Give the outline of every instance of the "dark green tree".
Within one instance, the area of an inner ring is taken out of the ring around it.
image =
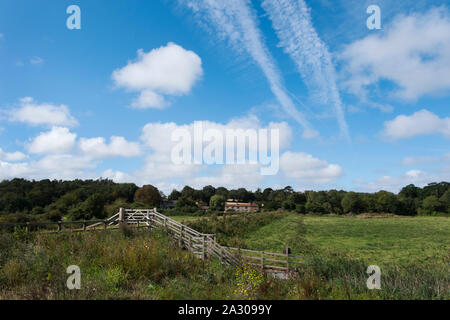
[[[343,198],[341,204],[342,204],[343,212],[346,213],[350,213],[357,214],[362,212],[363,210],[363,203],[358,193],[352,192],[348,192]]]
[[[151,185],[144,185],[143,187],[137,190],[135,194],[134,199],[135,202],[139,202],[147,205],[151,207],[157,207],[161,204],[162,198],[157,188]]]
[[[210,208],[210,210],[217,211],[224,211],[225,204],[226,198],[222,195],[213,195],[210,200],[209,204]]]

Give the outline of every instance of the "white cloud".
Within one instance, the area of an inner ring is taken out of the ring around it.
[[[0,152],[0,179],[8,179],[19,177],[30,179],[86,179],[109,178],[119,182],[133,182],[139,185],[152,183],[165,192],[169,192],[174,188],[180,188],[187,184],[198,188],[208,184],[230,188],[245,187],[253,190],[259,187],[270,186],[279,178],[295,179],[296,183],[302,186],[320,185],[337,179],[342,173],[340,167],[312,157],[306,154],[295,154],[293,161],[282,161],[280,174],[273,176],[263,176],[260,171],[262,164],[228,165],[184,164],[178,165],[172,162],[171,155],[172,149],[176,142],[172,142],[172,132],[178,129],[185,129],[193,135],[194,127],[201,122],[204,134],[209,129],[213,129],[226,135],[227,130],[243,129],[238,135],[245,134],[246,129],[279,129],[280,137],[280,151],[289,149],[292,138],[292,130],[286,122],[273,122],[263,125],[256,116],[250,115],[243,118],[237,118],[223,124],[209,121],[198,121],[183,125],[172,123],[149,123],[142,129],[141,144],[127,141],[124,137],[111,137],[110,141],[100,137],[90,139],[82,138],[77,142],[77,135],[67,128],[54,126],[50,131],[41,133],[29,142],[27,148],[30,153],[30,159],[23,154]],[[144,165],[140,168],[126,172],[110,168],[97,172],[103,158],[117,156],[135,156],[142,155],[146,149],[146,153],[143,159]],[[281,158],[287,160],[289,153],[284,153]],[[255,149],[256,145],[248,145],[249,150]],[[203,147],[207,146],[210,142],[204,142]],[[13,161],[25,160],[19,163]]]
[[[204,133],[209,129],[213,129],[220,132],[225,136],[226,130],[231,129],[241,129],[245,130],[250,129],[275,128],[279,129],[280,135],[280,151],[289,147],[292,139],[292,132],[288,124],[284,122],[270,123],[266,125],[262,125],[257,117],[251,115],[247,117],[234,119],[225,124],[208,121],[199,121],[184,125],[178,125],[174,123],[149,123],[143,129],[141,138],[144,144],[151,149],[151,154],[146,157],[144,167],[132,174],[135,182],[142,183],[151,181],[166,192],[175,186],[178,187],[186,185],[197,187],[203,186],[209,184],[216,186],[237,187],[244,186],[255,190],[265,178],[260,171],[260,165],[253,165],[249,164],[241,165],[216,165],[212,166],[202,165],[191,165],[185,164],[177,165],[172,162],[171,155],[172,148],[176,143],[171,141],[172,132],[178,129],[183,129],[191,133],[192,138],[195,125],[201,123],[203,128]],[[256,148],[252,144],[249,149]],[[203,144],[204,148],[208,143]]]
[[[450,90],[450,28],[450,14],[445,7],[431,9],[425,13],[418,13],[407,16],[399,15],[390,26],[386,26],[386,32],[380,32],[372,34],[347,46],[340,55],[345,65],[344,70],[345,75],[344,86],[351,92],[357,95],[367,93],[366,88],[377,83],[381,80],[391,80],[400,88],[394,93],[397,97],[405,99],[417,99],[424,95],[444,92]]]
[[[12,163],[0,160],[0,180],[18,178],[31,178],[33,171],[30,167],[28,163]]]
[[[16,151],[11,153],[5,152],[0,148],[0,160],[3,160],[11,162],[21,161],[27,158],[27,157],[24,153]]]
[[[91,160],[90,158],[67,154],[56,154],[46,156],[38,161],[33,161],[17,163],[4,162],[0,160],[0,180],[17,178],[34,179],[38,180],[43,179],[59,179],[63,180],[84,179],[94,179],[99,178],[99,175],[92,172],[88,172],[87,170],[93,169],[98,165]]]
[[[68,128],[62,127],[53,127],[51,131],[45,132],[41,132],[40,135],[33,139],[33,140],[28,147],[28,151],[35,154],[52,153],[63,153],[67,152],[71,150],[75,144],[76,134],[70,132]]]
[[[110,179],[118,183],[128,183],[131,181],[133,181],[133,177],[126,173],[120,171],[116,171],[111,169],[107,169],[109,170],[105,170],[102,174],[101,177],[106,179]]]
[[[204,134],[208,129],[218,130],[225,138],[227,130],[240,129],[246,130],[251,129],[257,130],[262,129],[278,129],[280,136],[280,150],[287,148],[290,144],[292,139],[292,130],[286,122],[272,122],[265,126],[262,125],[257,117],[253,116],[248,117],[234,119],[225,124],[208,121],[199,121],[184,125],[178,125],[174,123],[150,123],[144,126],[141,138],[144,144],[151,149],[151,153],[146,159],[146,164],[140,171],[138,176],[148,179],[164,179],[173,178],[190,179],[191,183],[200,181],[202,178],[194,178],[201,176],[201,172],[207,168],[205,165],[191,165],[187,164],[177,165],[172,162],[171,155],[172,148],[178,143],[171,141],[172,133],[180,129],[185,130],[191,134],[194,138],[194,125],[201,124]],[[215,173],[221,176],[229,171],[216,171]],[[211,176],[210,178],[216,181],[222,179],[218,176]],[[249,149],[257,148],[257,146],[249,145]],[[239,175],[236,175],[236,181],[240,181]],[[240,135],[245,133],[243,131],[237,134]],[[245,167],[245,165],[240,165],[236,167]],[[204,142],[203,147],[209,144]],[[229,173],[224,176],[229,177]],[[226,178],[227,182],[230,179]],[[228,165],[223,167],[229,167]]]
[[[271,122],[266,126],[262,125],[257,117],[253,116],[247,116],[249,117],[235,118],[225,124],[209,121],[198,121],[183,125],[178,125],[172,122],[168,123],[150,123],[144,126],[142,135],[141,137],[145,144],[155,150],[161,153],[168,153],[169,155],[172,148],[176,143],[172,142],[171,139],[172,132],[178,129],[185,129],[193,135],[195,123],[201,124],[204,132],[210,129],[214,129],[220,131],[224,137],[227,130],[240,129],[246,130],[251,129],[257,130],[262,129],[278,129],[280,136],[280,149],[285,149],[290,145],[292,138],[292,130],[286,122]],[[249,146],[252,148],[256,146]]]
[[[207,185],[211,185],[215,187],[223,186],[229,189],[233,189],[243,187],[249,190],[255,190],[261,187],[265,179],[260,173],[260,165],[252,165],[228,165],[208,171],[202,175],[191,178],[186,180],[187,185],[196,188],[202,188]]]
[[[406,172],[400,175],[396,176],[392,176],[386,175],[379,178],[373,181],[366,183],[360,184],[359,189],[366,190],[372,192],[382,190],[390,191],[395,193],[400,191],[405,185],[413,184],[417,186],[422,187],[430,183],[435,182],[448,181],[450,178],[450,171],[447,169],[441,172],[437,171],[433,173],[426,172],[421,170],[414,169]]]
[[[63,176],[68,173],[74,174],[78,172],[78,173],[82,174],[86,169],[94,169],[96,166],[90,157],[73,155],[71,154],[53,154],[45,157],[37,162],[35,165],[38,168],[45,171],[50,172],[54,171],[57,175]]]
[[[30,97],[26,97],[21,99],[20,100],[20,104],[18,108],[9,111],[10,116],[9,119],[10,121],[26,123],[32,125],[62,125],[71,127],[77,125],[78,123],[75,118],[71,116],[69,109],[66,105],[57,106],[52,104],[46,103],[38,104]]]
[[[208,121],[199,121],[183,125],[178,125],[174,123],[150,123],[144,126],[141,138],[143,145],[149,149],[149,153],[145,158],[145,163],[143,167],[133,172],[128,173],[114,170],[105,170],[101,176],[110,178],[116,181],[133,181],[139,185],[151,183],[167,193],[174,188],[182,188],[185,184],[197,188],[210,184],[217,187],[222,186],[229,188],[245,187],[254,190],[260,187],[273,185],[272,180],[282,178],[292,184],[293,182],[300,186],[317,186],[337,180],[342,174],[342,170],[338,165],[330,164],[323,160],[319,160],[307,154],[286,152],[281,156],[280,173],[273,178],[261,175],[261,164],[229,165],[218,165],[208,166],[204,164],[185,164],[177,165],[172,162],[171,155],[172,148],[176,143],[171,140],[172,132],[178,129],[183,129],[191,133],[192,138],[194,126],[202,123],[203,132],[209,129],[215,129],[225,134],[227,129],[245,129],[278,128],[280,132],[280,151],[289,148],[292,138],[291,128],[285,122],[275,123],[270,123],[264,126],[255,116],[251,115],[247,117],[234,119],[225,124]],[[204,147],[209,143],[204,143]]]
[[[404,166],[409,166],[422,165],[424,164],[446,162],[450,163],[450,153],[448,153],[443,156],[439,157],[426,156],[414,157],[406,157],[402,160],[401,164]]]
[[[390,121],[384,122],[384,128],[382,135],[389,138],[394,139],[410,138],[418,135],[435,134],[439,133],[443,135],[447,138],[450,138],[450,118],[440,118],[433,113],[427,110],[421,110],[409,116],[405,115],[400,115]]]
[[[122,157],[133,157],[137,156],[141,154],[139,143],[135,142],[129,142],[124,138],[122,137],[112,136],[108,145],[103,137],[91,138],[92,139],[81,138],[79,142],[79,147],[81,151],[85,154],[95,158],[103,158],[119,156]]]
[[[141,92],[139,96],[132,104],[133,107],[140,108],[163,108],[167,106],[169,102],[165,101],[164,95],[184,95],[189,93],[196,82],[200,79],[203,74],[201,58],[194,52],[185,49],[180,46],[173,43],[168,43],[168,45],[158,48],[146,53],[142,49],[138,50],[138,56],[137,60],[120,69],[114,71],[112,77],[118,87],[122,87],[132,91],[136,91]]]
[[[0,39],[3,39],[4,38],[4,34],[2,33],[0,33]]]
[[[325,43],[321,40],[313,26],[309,9],[304,0],[264,0],[262,6],[269,15],[275,30],[281,42],[280,44],[295,63],[299,72],[306,83],[322,104],[331,104],[337,117],[341,132],[349,140],[349,130],[345,119],[343,107],[339,92],[336,83],[336,75],[331,56]]]
[[[30,60],[30,63],[34,65],[38,65],[43,63],[44,61],[45,60],[40,57],[36,56],[34,58],[33,56]]]
[[[257,19],[255,14],[247,2],[238,0],[218,1],[178,0],[182,3],[185,3],[195,14],[201,24],[213,26],[217,30],[217,34],[220,38],[229,42],[236,51],[240,53],[244,52],[250,56],[262,70],[270,86],[271,90],[286,113],[301,125],[304,129],[303,138],[308,139],[318,136],[318,132],[312,129],[311,126],[302,113],[298,111],[283,83],[281,75],[269,51],[264,43],[262,34],[257,25]]]
[[[151,108],[161,109],[165,108],[167,106],[167,102],[165,100],[163,96],[158,94],[153,91],[149,90],[145,90],[140,93],[139,97],[135,99],[132,103],[132,107],[138,108],[139,109],[153,107]]]
[[[312,184],[325,184],[336,180],[343,175],[343,170],[339,165],[333,164],[329,164],[327,161],[318,159],[309,154],[292,152],[288,151],[288,152],[283,153],[280,159],[280,167],[287,178],[295,178],[297,183]]]

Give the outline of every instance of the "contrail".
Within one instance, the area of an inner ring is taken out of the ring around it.
[[[262,4],[263,9],[268,13],[269,17],[280,41],[280,45],[291,58],[297,66],[298,70],[308,87],[322,103],[328,103],[332,104],[336,115],[341,132],[346,139],[350,140],[349,130],[345,118],[341,98],[336,83],[336,76],[331,56],[326,45],[322,41],[313,27],[309,10],[304,0],[264,0]]]
[[[309,123],[305,118],[302,112],[298,111],[285,88],[280,73],[263,41],[262,35],[257,25],[257,20],[254,13],[247,0],[178,0],[186,5],[196,13],[198,18],[207,25],[215,28],[222,39],[228,41],[234,49],[240,53],[245,52],[251,56],[263,72],[269,83],[271,90],[284,110],[295,120],[302,125],[304,130],[303,135],[304,138],[312,138],[318,135],[318,132],[312,129]]]

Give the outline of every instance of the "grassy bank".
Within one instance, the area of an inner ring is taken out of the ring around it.
[[[248,234],[287,216],[287,213],[277,212],[266,212],[262,213],[225,214],[222,216],[217,216],[205,217],[200,219],[184,220],[188,226],[202,233],[207,233],[216,234],[218,241],[223,245],[235,247],[243,247],[242,238]]]

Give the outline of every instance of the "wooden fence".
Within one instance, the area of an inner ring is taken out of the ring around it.
[[[125,224],[137,228],[145,228],[151,230],[155,228],[164,229],[179,246],[192,252],[196,257],[204,260],[213,258],[217,258],[226,264],[234,266],[247,265],[258,268],[266,272],[284,273],[287,274],[300,264],[302,258],[288,253],[277,253],[221,246],[216,240],[216,234],[207,234],[201,233],[168,217],[157,212],[156,209],[125,209],[121,208],[118,213],[105,220],[78,221],[68,222],[36,222],[22,223],[0,224],[0,229],[19,227],[23,227],[27,231],[40,231],[46,233],[99,231],[119,229],[121,224]]]
[[[258,268],[267,272],[284,273],[288,273],[298,267],[302,264],[302,257],[290,254],[288,248],[286,248],[285,253],[277,253],[264,251],[260,251],[238,248],[227,247],[228,250],[240,260],[242,264],[252,266]]]

